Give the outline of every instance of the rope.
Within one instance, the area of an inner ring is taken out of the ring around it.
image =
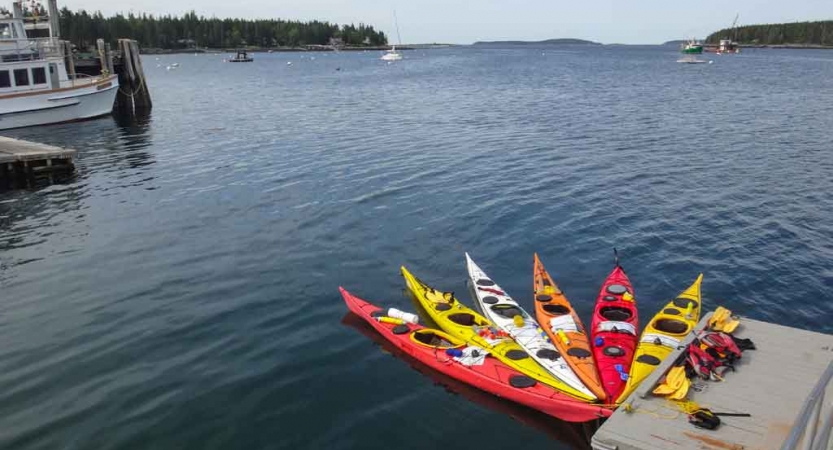
[[[127,96],[131,96],[129,97],[133,98],[143,90],[144,83],[140,83],[139,85],[132,93],[123,91],[121,84],[119,87],[119,91],[122,95]]]

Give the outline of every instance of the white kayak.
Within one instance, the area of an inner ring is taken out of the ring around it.
[[[507,333],[537,362],[553,375],[564,383],[563,391],[577,398],[588,401],[595,401],[597,397],[585,385],[563,358],[538,324],[531,316],[496,283],[483,272],[466,252],[468,274],[480,308],[486,317],[498,327]]]

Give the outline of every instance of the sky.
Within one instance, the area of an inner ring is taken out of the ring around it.
[[[739,24],[752,24],[823,20],[833,20],[833,0],[700,0],[693,2],[670,0],[371,0],[232,0],[59,0],[59,7],[102,12],[106,15],[122,12],[180,15],[191,10],[206,16],[251,18],[316,19],[339,23],[366,23],[386,32],[393,43],[397,40],[393,16],[395,10],[404,43],[444,43],[467,44],[480,40],[540,40],[554,38],[580,38],[604,43],[657,44],[670,40],[705,37],[712,32],[730,26],[736,14],[740,15]]]

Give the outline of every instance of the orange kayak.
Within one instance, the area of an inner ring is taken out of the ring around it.
[[[589,390],[598,397],[599,401],[604,401],[606,395],[599,378],[591,347],[586,334],[583,324],[566,297],[554,282],[544,267],[536,253],[534,257],[534,270],[533,285],[536,317],[538,322],[565,360]]]

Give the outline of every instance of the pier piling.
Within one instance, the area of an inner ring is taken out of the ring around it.
[[[146,81],[140,56],[138,44],[136,41],[128,39],[119,39],[119,49],[121,53],[123,67],[119,75],[119,81],[120,87],[116,99],[115,109],[121,112],[126,112],[149,111],[152,107],[152,103]]]

